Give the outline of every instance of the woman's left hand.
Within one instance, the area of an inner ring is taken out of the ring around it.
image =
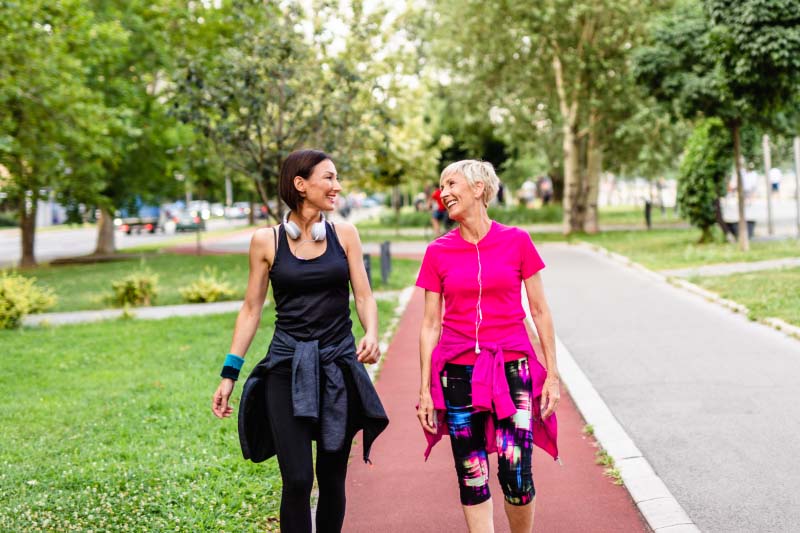
[[[553,414],[560,399],[560,377],[548,375],[542,387],[541,402],[541,407],[542,419],[545,419]]]
[[[373,364],[377,362],[380,356],[380,350],[377,338],[373,335],[367,335],[362,338],[357,347],[357,351],[356,353],[358,361],[367,364]]]

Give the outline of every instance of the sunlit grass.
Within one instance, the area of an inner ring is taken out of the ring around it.
[[[3,356],[0,360],[2,430],[0,442],[0,531],[276,531],[281,484],[275,458],[258,465],[242,460],[235,417],[221,422],[210,413],[211,396],[219,381],[218,374],[231,337],[235,313],[212,316],[179,318],[156,321],[132,320],[0,332]],[[273,329],[273,313],[266,311],[242,372],[246,374],[264,355]],[[381,332],[387,328],[397,302],[378,301]],[[355,337],[363,335],[354,313]],[[241,381],[232,396],[237,404],[241,389]]]

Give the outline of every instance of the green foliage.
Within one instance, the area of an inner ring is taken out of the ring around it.
[[[178,290],[186,302],[195,303],[213,302],[232,299],[235,292],[225,280],[220,275],[218,269],[211,267],[206,267],[200,277],[187,287]]]
[[[634,68],[637,80],[657,99],[667,104],[675,115],[691,118],[701,115],[720,118],[728,125],[753,121],[769,125],[775,120],[775,112],[788,105],[797,93],[800,73],[800,0],[704,0],[702,4],[695,2],[679,2],[675,9],[666,16],[657,20],[651,29],[651,43],[636,50]]]
[[[0,329],[14,329],[20,326],[24,317],[29,314],[42,312],[55,305],[56,299],[51,290],[37,286],[36,279],[27,277],[11,272],[0,272]]]
[[[711,238],[710,229],[717,221],[718,199],[725,195],[728,175],[732,166],[732,140],[729,132],[720,119],[701,120],[687,142],[682,162],[679,169],[677,199],[679,209],[682,215],[688,218],[692,225],[700,229],[704,233],[700,240],[707,243]]]
[[[533,209],[522,206],[517,206],[509,208],[490,206],[488,212],[490,218],[504,224],[513,225],[555,223],[561,222],[563,210],[560,205],[549,205]],[[383,227],[425,227],[431,225],[431,213],[427,211],[401,211],[398,216],[392,213],[383,215],[380,222]]]
[[[112,282],[112,289],[113,293],[110,298],[112,304],[118,306],[135,306],[150,305],[154,304],[158,293],[157,287],[158,283],[158,276],[148,269],[144,269],[133,273],[118,281]]]

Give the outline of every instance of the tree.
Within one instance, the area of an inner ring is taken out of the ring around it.
[[[514,145],[526,145],[533,137],[541,145],[555,141],[561,145],[561,167],[564,177],[564,232],[597,231],[597,201],[603,160],[617,129],[637,107],[626,105],[630,100],[628,52],[643,36],[643,20],[663,2],[624,0],[583,1],[551,0],[538,3],[535,10],[527,2],[479,3],[460,0],[439,0],[436,4],[440,22],[438,30],[443,36],[433,50],[441,59],[440,68],[448,68],[453,82],[470,103],[483,111],[484,121],[491,121],[499,130],[511,133]],[[460,31],[447,31],[456,26]]]
[[[52,2],[33,1],[0,4],[0,105],[0,125],[4,133],[0,142],[0,162],[10,170],[10,177],[6,185],[8,196],[17,204],[22,234],[22,267],[35,265],[34,247],[37,200],[49,189],[58,190],[77,189],[96,190],[101,187],[103,174],[101,161],[113,157],[113,141],[111,134],[123,126],[114,110],[104,104],[102,96],[88,85],[86,64],[74,53],[90,35],[98,35],[113,41],[121,37],[114,28],[98,26],[89,10],[79,1]]]
[[[375,169],[377,148],[386,146],[385,135],[380,130],[390,115],[388,108],[397,106],[397,97],[389,89],[390,82],[379,83],[378,78],[397,64],[381,53],[386,37],[382,22],[386,10],[365,11],[362,2],[351,2],[347,11],[338,10],[328,2],[317,2],[311,18],[296,4],[239,1],[226,4],[220,9],[206,8],[202,40],[208,44],[205,49],[188,47],[176,79],[178,115],[212,141],[227,165],[250,179],[264,204],[277,193],[277,180],[283,160],[292,151],[309,145],[322,149],[335,156],[340,173],[363,181],[368,179],[367,169]],[[345,36],[337,35],[329,25],[334,19],[349,30]]]
[[[636,53],[635,67],[637,79],[653,96],[669,105],[672,112],[679,116],[690,118],[701,116],[720,118],[731,132],[736,170],[739,211],[739,243],[743,251],[749,248],[744,211],[744,196],[741,166],[741,132],[743,125],[749,122],[770,125],[780,110],[793,99],[800,81],[800,0],[705,0],[701,3],[684,1],[652,28],[651,43]]]
[[[714,118],[700,121],[688,139],[678,175],[678,206],[682,214],[688,218],[691,223],[702,231],[700,243],[713,241],[711,230],[714,224],[721,221],[719,199],[726,194],[727,178],[732,162],[731,154],[732,142],[729,132],[720,119]]]
[[[168,113],[168,73],[172,70],[175,54],[171,36],[176,27],[184,23],[188,12],[177,0],[91,0],[90,4],[99,28],[115,32],[122,37],[115,42],[93,42],[98,39],[90,36],[89,45],[75,51],[88,67],[87,85],[102,96],[106,106],[115,110],[125,126],[114,132],[113,155],[103,160],[103,187],[99,190],[82,190],[72,191],[80,200],[100,208],[96,254],[107,254],[116,252],[114,236],[113,216],[116,209],[124,207],[131,208],[140,201],[160,202],[166,197],[175,197],[183,185],[174,179],[173,174],[187,167],[188,148],[194,145],[192,131]]]

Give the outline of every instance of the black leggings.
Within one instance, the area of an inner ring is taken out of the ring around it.
[[[283,483],[280,510],[280,525],[282,533],[311,533],[310,496],[314,479],[312,460],[312,442],[317,436],[317,424],[308,419],[294,417],[291,398],[291,379],[290,370],[279,367],[268,373],[266,384],[268,414]],[[317,444],[316,472],[319,492],[316,517],[316,531],[320,533],[340,532],[344,521],[346,500],[345,491],[346,472],[353,434],[350,422],[356,402],[348,401],[348,431],[343,448],[336,452],[323,452]],[[349,393],[352,389],[349,372],[344,371]],[[354,396],[348,393],[348,400]]]

